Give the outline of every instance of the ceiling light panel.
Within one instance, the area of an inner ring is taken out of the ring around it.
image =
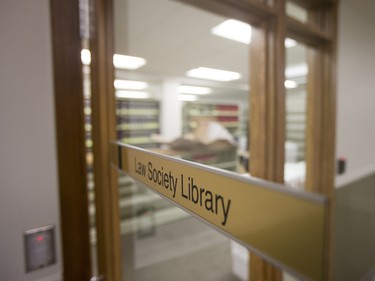
[[[113,59],[113,65],[117,68],[122,69],[135,70],[145,65],[147,62],[144,58],[132,56],[116,54],[114,54]],[[81,60],[84,65],[90,65],[91,61],[91,54],[90,50],[86,49],[82,49],[81,52]]]
[[[124,80],[116,79],[114,82],[114,86],[116,89],[125,90],[143,90],[147,88],[148,88],[148,83],[141,81]]]
[[[193,78],[207,79],[210,80],[226,82],[240,79],[241,78],[241,74],[239,73],[225,70],[209,68],[205,67],[200,67],[198,68],[192,69],[187,72],[186,75]]]
[[[190,94],[203,95],[212,93],[212,89],[207,87],[203,87],[193,86],[181,85],[183,86],[179,86],[178,89],[179,93],[186,94]]]
[[[116,97],[119,98],[127,98],[142,99],[146,99],[150,97],[150,94],[148,92],[138,91],[116,91]]]
[[[237,20],[231,19],[229,19],[218,25],[213,28],[212,27],[211,33],[215,35],[219,36],[235,41],[246,44],[249,44],[251,40],[251,26],[248,24]]]
[[[139,68],[145,65],[147,62],[144,58],[132,56],[116,54],[114,54],[113,59],[113,63],[115,67],[116,68],[123,69],[134,70]]]
[[[286,38],[284,42],[286,48],[290,48],[295,46],[297,45],[297,41],[290,38]]]
[[[90,65],[91,61],[91,52],[87,49],[82,49],[81,52],[81,60],[84,65]]]
[[[252,29],[250,25],[244,22],[232,19],[230,19],[225,21],[211,29],[211,33],[218,36],[238,42],[245,44],[250,44],[251,40],[251,31]],[[288,48],[293,47],[297,45],[297,41],[286,37],[285,42],[285,47]]]
[[[181,94],[179,96],[179,100],[184,101],[195,101],[197,100],[197,96],[193,95]]]

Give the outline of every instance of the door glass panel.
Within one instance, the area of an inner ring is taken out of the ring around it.
[[[123,176],[120,181],[121,203],[121,231],[123,280],[213,280],[223,280],[233,281],[246,280],[247,272],[247,251],[244,247],[239,245],[184,211],[178,208],[144,186],[128,177]]]
[[[285,167],[284,174],[286,183],[296,188],[303,190],[305,185],[306,169],[305,153],[306,143],[306,131],[307,109],[307,74],[308,70],[306,58],[307,46],[295,41],[294,47],[291,45],[286,48],[286,79],[285,83],[286,91],[286,132],[285,155]]]
[[[114,7],[115,19],[115,78],[114,85],[116,90],[118,139],[123,142],[164,154],[240,173],[247,173],[248,144],[248,53],[251,29],[249,25],[170,0],[117,0]],[[247,280],[248,254],[247,250],[162,198],[141,184],[123,174],[119,177],[123,271],[123,280]],[[241,30],[239,37],[233,30]]]
[[[114,83],[116,89],[118,126],[118,138],[123,142],[185,159],[234,171],[245,172],[238,162],[237,152],[247,152],[248,104],[248,46],[251,34],[251,27],[245,23],[226,18],[169,0],[145,0],[141,1],[127,0],[117,0],[115,4],[115,49],[114,64],[116,68],[116,79]],[[240,30],[239,35],[232,30]]]

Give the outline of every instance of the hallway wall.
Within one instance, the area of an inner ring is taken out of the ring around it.
[[[14,0],[1,0],[0,5],[0,32],[1,36],[0,53],[0,223],[0,279],[8,281],[56,281],[61,279],[61,267],[59,227],[59,216],[56,157],[52,70],[49,0],[32,1]],[[57,261],[55,265],[26,274],[25,269],[23,237],[23,232],[29,229],[44,226],[49,224],[56,224],[57,243],[58,249]]]
[[[338,61],[338,100],[337,107],[338,111],[337,118],[337,157],[343,156],[347,158],[347,171],[344,175],[337,177],[336,185],[341,186],[369,175],[375,172],[375,115],[374,111],[375,101],[374,72],[375,74],[375,33],[373,29],[375,25],[375,18],[373,13],[375,10],[375,1],[369,0],[360,0],[356,1],[348,0],[341,0],[340,11]]]

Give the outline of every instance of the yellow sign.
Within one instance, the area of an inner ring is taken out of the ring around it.
[[[184,209],[196,215],[225,233],[231,238],[236,240],[246,246],[252,251],[273,263],[294,272],[302,277],[314,280],[324,280],[326,213],[327,202],[325,198],[315,194],[293,191],[284,186],[268,182],[248,178],[229,172],[162,155],[119,143],[119,167],[135,179],[143,183],[155,191]]]

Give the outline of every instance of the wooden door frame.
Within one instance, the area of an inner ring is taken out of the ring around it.
[[[92,0],[94,18],[92,32],[90,39],[91,60],[91,88],[93,135],[94,151],[93,149],[94,160],[95,194],[96,215],[98,276],[105,276],[105,280],[116,281],[122,281],[121,258],[120,216],[119,203],[119,196],[117,167],[113,166],[114,160],[111,151],[111,142],[117,140],[116,107],[113,81],[114,77],[113,56],[114,52],[113,23],[113,1],[96,0]]]
[[[116,168],[111,166],[110,140],[116,140],[113,77],[113,66],[112,59],[113,53],[112,22],[112,1],[93,0],[90,4],[93,9],[93,15],[95,20],[91,22],[90,38],[89,43],[91,51],[91,100],[93,129],[92,131],[94,163],[93,167],[94,173],[97,245],[97,251],[93,254],[90,239],[90,221],[88,207],[86,148],[83,83],[83,73],[81,55],[83,41],[80,35],[80,18],[79,1],[73,0],[51,0],[50,4],[53,47],[53,61],[58,159],[59,179],[60,211],[62,246],[63,280],[89,281],[93,275],[92,262],[92,255],[96,254],[97,264],[97,276],[104,276],[106,280],[121,281],[121,264],[118,195]]]
[[[85,145],[83,79],[81,56],[82,43],[79,33],[79,10],[78,1],[72,0],[50,0],[53,59],[56,135],[57,139],[58,172],[59,187],[62,252],[63,276],[64,280],[90,280],[92,275],[90,238],[89,233],[89,216],[88,211],[86,149]]]
[[[302,23],[285,15],[284,0],[248,0],[240,1],[228,0],[218,1],[180,0],[198,7],[243,20],[257,26],[255,43],[251,46],[250,54],[260,51],[262,55],[252,56],[251,67],[260,70],[257,79],[251,79],[252,94],[251,101],[251,128],[250,141],[252,152],[250,167],[251,175],[279,182],[283,182],[285,119],[285,91],[284,87],[285,53],[282,49],[285,36],[298,40],[311,46],[309,65],[309,72],[307,144],[306,160],[307,164],[307,189],[324,194],[331,199],[330,221],[333,226],[333,204],[335,149],[335,75],[337,35],[337,12],[338,0],[292,0],[309,11],[309,23]],[[88,280],[91,275],[89,232],[89,221],[87,207],[85,139],[84,129],[82,67],[80,58],[81,42],[79,35],[79,12],[78,1],[70,0],[51,0],[51,14],[54,62],[55,100],[58,156],[64,280]],[[107,280],[121,281],[121,265],[118,207],[118,194],[115,169],[111,167],[109,141],[115,139],[114,114],[113,75],[112,59],[113,51],[113,28],[112,1],[93,0],[95,11],[93,36],[90,45],[92,52],[92,80],[94,81],[92,90],[93,110],[94,165],[95,175],[98,235],[99,274],[105,275]],[[260,261],[251,269],[256,276],[253,280],[279,280],[281,275],[264,261]],[[325,279],[330,280],[332,270],[330,266]],[[327,255],[326,262],[330,261],[331,250]]]
[[[286,36],[286,25],[285,0],[278,0],[273,3],[276,11],[275,15],[270,20],[266,20],[258,27],[253,28],[252,39],[252,43],[250,49],[250,78],[251,92],[249,101],[250,117],[249,148],[251,152],[249,167],[252,176],[280,183],[284,182],[285,119],[285,50],[284,43]],[[250,280],[260,281],[261,280],[270,280],[275,281],[282,280],[282,271],[255,254],[250,253],[249,276]]]
[[[291,0],[307,10],[308,16],[308,23],[302,23],[286,15],[284,0],[271,1],[277,10],[274,22],[285,23],[285,30],[280,30],[275,26],[270,28],[266,26],[254,33],[261,38],[256,42],[264,47],[254,46],[251,50],[251,65],[252,73],[258,69],[257,74],[250,77],[252,90],[250,107],[251,117],[250,148],[251,146],[250,171],[251,175],[278,182],[283,182],[284,162],[285,112],[285,90],[283,86],[285,66],[285,53],[274,54],[267,52],[267,40],[274,41],[273,45],[283,49],[283,35],[307,44],[308,48],[308,89],[306,144],[306,190],[323,194],[329,198],[329,208],[328,217],[329,223],[327,252],[325,258],[326,269],[324,280],[332,280],[333,268],[333,262],[334,188],[335,163],[336,83],[337,21],[338,1],[322,0],[318,1],[308,0]],[[282,280],[280,272],[261,259],[252,255],[250,266],[251,280]],[[273,72],[275,76],[269,75]]]

